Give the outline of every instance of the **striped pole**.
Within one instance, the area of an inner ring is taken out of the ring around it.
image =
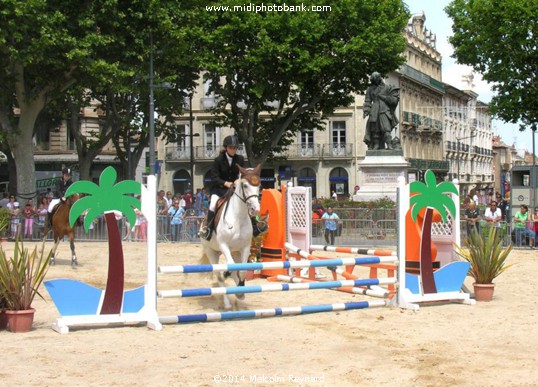
[[[347,293],[356,294],[360,294],[374,297],[383,298],[388,298],[390,293],[384,289],[379,287],[375,290],[370,288],[370,289],[359,288],[355,287],[344,287],[340,288],[336,288],[333,290],[342,291]],[[281,281],[289,282],[293,283],[314,282],[311,280],[299,277],[295,277],[284,275],[277,275],[275,278]],[[395,283],[395,279],[391,282]],[[369,286],[374,286],[373,284]]]
[[[389,284],[395,284],[395,278],[383,278],[381,279],[375,278],[373,279],[367,279],[345,280],[306,283],[282,284],[272,284],[245,286],[205,288],[170,290],[163,290],[158,292],[159,297],[163,298],[176,297],[192,297],[235,294],[240,294],[283,291],[306,290],[325,289],[346,287],[371,286]]]
[[[267,309],[249,310],[225,312],[219,312],[200,314],[196,314],[172,316],[160,316],[159,321],[164,324],[188,323],[195,322],[207,322],[228,320],[283,316],[307,314],[336,311],[363,309],[371,307],[383,307],[388,305],[384,300],[377,301],[368,301],[331,304],[315,305]]]
[[[209,264],[201,265],[159,266],[159,273],[194,273],[213,272],[240,271],[270,269],[282,269],[316,267],[339,266],[367,265],[371,264],[390,263],[394,263],[395,259],[391,257],[374,257],[352,258],[342,258],[323,260],[312,256],[316,261],[301,260],[297,261],[269,262],[242,263],[226,264],[219,264],[213,265]]]
[[[323,259],[325,261],[329,261],[321,257],[312,255],[308,252],[297,247],[291,244],[286,242],[285,245],[286,249],[306,259],[317,260]],[[389,257],[384,258],[380,257],[370,257],[372,258],[376,258],[380,259],[380,263],[396,263],[397,261],[396,255],[392,255],[392,252]],[[371,264],[369,263],[362,263],[365,264]],[[387,254],[385,251],[385,257]],[[336,266],[335,264],[330,266]],[[346,259],[345,257],[341,259]],[[354,258],[357,259],[359,258]]]
[[[363,248],[353,247],[341,247],[321,245],[310,245],[310,251],[325,251],[345,253],[358,254],[364,255],[385,256],[397,256],[397,252],[388,250],[380,250]]]

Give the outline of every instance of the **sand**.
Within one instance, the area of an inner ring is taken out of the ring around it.
[[[0,341],[3,352],[0,373],[2,385],[28,385],[51,386],[61,385],[152,386],[163,385],[186,386],[243,385],[270,386],[276,385],[343,386],[370,385],[393,386],[525,386],[538,385],[537,283],[536,279],[538,254],[529,250],[515,250],[508,259],[515,265],[497,279],[493,302],[467,305],[449,303],[421,306],[419,311],[384,308],[249,320],[164,326],[163,331],[153,331],[142,325],[124,327],[78,328],[63,336],[49,328],[59,315],[48,295],[35,301],[36,314],[33,331],[22,334],[0,331]],[[61,243],[56,266],[50,268],[46,278],[74,278],[103,288],[106,281],[108,254],[107,243],[76,243],[80,265],[77,269],[70,268],[68,243]],[[362,300],[363,296],[324,290],[246,294],[245,306],[250,309],[269,308]],[[219,310],[219,300],[215,298],[160,299],[159,315],[184,314]],[[126,289],[143,284],[145,277],[145,243],[128,243],[124,245],[126,267]],[[197,263],[201,254],[200,244],[158,244],[159,265]],[[215,280],[202,274],[159,276],[158,289],[212,286]],[[11,251],[13,243],[4,243],[4,249]],[[258,279],[247,284],[265,282]]]

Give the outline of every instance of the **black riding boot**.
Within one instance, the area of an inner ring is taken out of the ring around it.
[[[262,233],[266,231],[268,227],[267,222],[258,220],[257,217],[251,217],[251,219],[253,230],[253,237],[257,237],[258,236]]]
[[[47,215],[45,223],[45,228],[46,230],[50,230],[52,227],[52,218],[53,214],[50,212],[48,212]]]
[[[200,237],[207,240],[210,240],[211,238],[214,226],[214,222],[215,214],[213,211],[208,211],[205,228],[201,228],[200,231]]]

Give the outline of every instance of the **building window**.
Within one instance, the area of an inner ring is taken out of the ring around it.
[[[301,156],[311,156],[313,155],[314,145],[314,134],[313,130],[301,130],[299,135],[300,153]]]
[[[346,121],[331,121],[331,141],[332,151],[333,155],[345,155],[346,139]]]
[[[213,158],[217,156],[220,148],[219,143],[219,132],[217,127],[213,124],[204,124],[204,142],[205,154],[207,158]]]

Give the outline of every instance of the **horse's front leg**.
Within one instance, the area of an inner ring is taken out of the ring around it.
[[[250,254],[250,244],[238,252],[235,252],[234,257],[236,258],[236,262],[241,263],[246,263]],[[235,279],[237,286],[245,286],[246,271],[237,271],[236,274],[236,279]],[[242,293],[236,295],[237,299],[244,300],[246,294]]]
[[[70,247],[72,255],[72,259],[71,263],[72,267],[74,267],[78,266],[78,263],[75,251],[74,237],[72,234],[70,237]]]

